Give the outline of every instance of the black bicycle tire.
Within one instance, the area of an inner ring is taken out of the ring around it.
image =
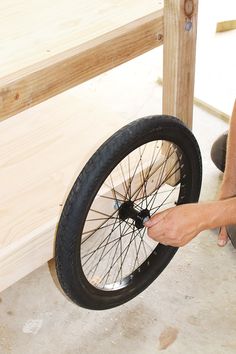
[[[141,292],[154,281],[165,268],[171,260],[176,252],[178,248],[163,245],[159,255],[162,255],[161,265],[149,269],[145,279],[140,279],[138,285],[126,292],[119,291],[113,292],[99,290],[89,283],[83,273],[78,256],[78,249],[80,240],[81,228],[88,212],[91,204],[99,188],[106,177],[121,159],[137,147],[146,142],[160,139],[169,141],[174,143],[184,151],[187,159],[191,177],[189,195],[187,203],[198,201],[201,187],[202,175],[202,169],[200,149],[196,140],[192,133],[181,121],[174,117],[168,116],[149,116],[132,122],[115,133],[97,150],[87,163],[78,177],[68,197],[62,212],[58,227],[55,245],[55,258],[57,275],[62,288],[66,295],[76,304],[83,307],[96,310],[101,310],[111,308],[122,304],[130,300]],[[77,222],[80,217],[81,223]]]

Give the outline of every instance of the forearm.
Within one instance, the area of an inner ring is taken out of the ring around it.
[[[232,224],[236,224],[236,197],[235,197],[227,199],[216,201],[204,204],[204,208],[205,212],[202,214],[203,220],[204,229],[210,229],[228,225]]]
[[[227,145],[226,163],[223,181],[223,183],[228,183],[235,184],[235,189],[236,187],[236,150],[235,146],[236,138],[236,99],[234,105],[230,123],[230,127],[228,136]]]

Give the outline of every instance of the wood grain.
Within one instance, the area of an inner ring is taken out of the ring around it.
[[[83,0],[50,0],[8,0],[4,1],[0,1],[0,46],[1,50],[0,63],[0,78],[41,62],[54,56],[79,46],[113,31],[163,8],[163,0],[117,0],[95,0],[91,1]]]
[[[46,102],[30,109],[0,124],[0,183],[1,187],[0,192],[1,205],[0,212],[0,291],[12,284],[52,258],[55,229],[66,197],[76,177],[89,158],[100,145],[115,131],[126,123],[125,119],[116,114],[102,103],[99,94],[80,89],[79,97],[69,91],[57,96]],[[90,128],[96,125],[96,129]]]
[[[191,128],[192,126],[193,101],[195,66],[196,39],[197,31],[197,16],[198,0],[165,0],[164,5],[164,48],[163,71],[163,113],[173,115],[181,119]]]
[[[226,21],[218,22],[216,28],[216,32],[223,32],[227,31],[234,30],[236,29],[236,20],[230,20]]]
[[[2,120],[43,101],[76,85],[94,77],[158,46],[163,43],[163,12],[160,10],[115,29],[110,32],[94,38],[75,47],[43,60],[35,63],[16,72],[11,73],[4,77],[0,78],[0,120]]]

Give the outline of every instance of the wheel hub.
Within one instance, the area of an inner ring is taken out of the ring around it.
[[[148,209],[142,209],[141,211],[137,211],[134,207],[134,203],[132,201],[128,201],[124,203],[119,207],[119,218],[124,221],[129,218],[130,218],[135,221],[135,225],[137,229],[142,229],[144,226],[144,222],[148,220],[150,217],[150,213]]]

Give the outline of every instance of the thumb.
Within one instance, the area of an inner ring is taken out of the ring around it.
[[[223,247],[227,244],[228,239],[228,235],[226,227],[221,227],[219,232],[218,241],[218,246]]]
[[[149,227],[148,228],[153,226],[161,221],[167,213],[169,211],[165,210],[167,211],[163,211],[154,215],[146,222],[144,224],[145,227]]]

